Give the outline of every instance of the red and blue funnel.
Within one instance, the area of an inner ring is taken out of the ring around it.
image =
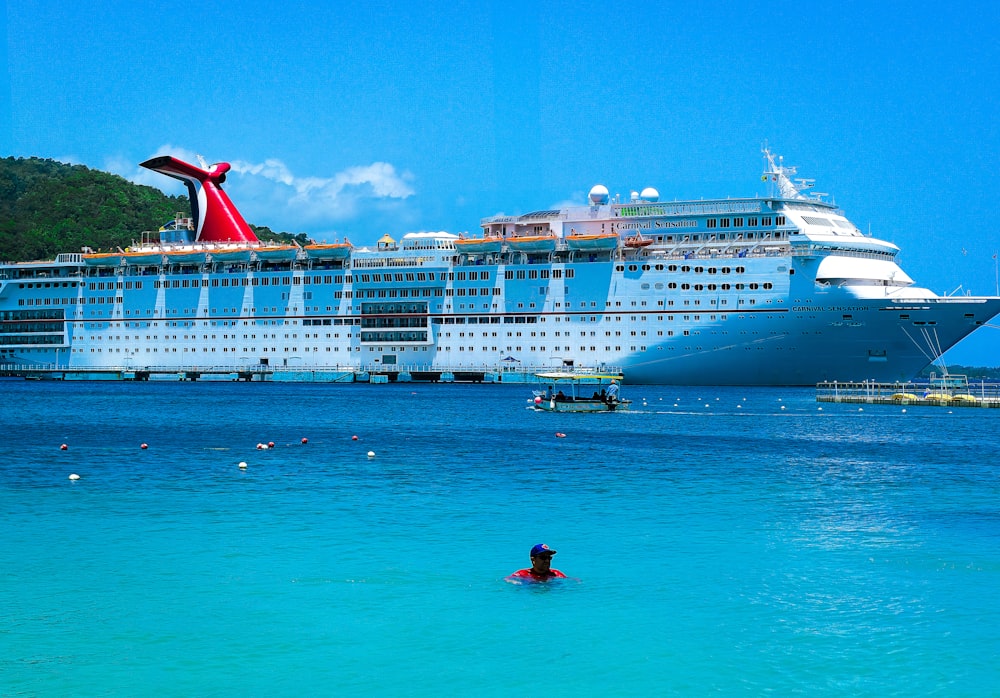
[[[258,239],[221,187],[231,166],[227,163],[217,163],[206,170],[169,156],[160,156],[144,162],[140,165],[184,182],[188,188],[192,209],[192,216],[196,222],[197,242],[256,242]]]

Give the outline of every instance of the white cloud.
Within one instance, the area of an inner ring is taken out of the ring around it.
[[[224,188],[247,220],[259,225],[267,225],[277,230],[300,231],[328,230],[371,209],[383,210],[387,206],[394,206],[414,195],[413,176],[409,172],[398,173],[392,164],[383,162],[351,167],[327,177],[301,177],[296,175],[279,159],[267,159],[259,163],[234,160]],[[154,186],[170,194],[187,193],[182,184],[158,173],[141,168],[121,157],[106,160],[106,168],[136,183]],[[149,156],[170,155],[194,164],[199,164],[200,155],[187,149],[167,144]]]

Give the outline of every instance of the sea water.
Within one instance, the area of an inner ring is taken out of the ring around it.
[[[190,383],[0,383],[0,695],[14,695],[498,695],[997,695],[1000,691],[1000,472],[997,460],[999,410],[816,404],[813,390],[627,386],[631,413],[584,415],[539,413],[526,409],[527,387],[506,385]],[[541,541],[558,550],[553,564],[570,578],[546,584],[513,585],[503,577],[529,564],[528,549]]]

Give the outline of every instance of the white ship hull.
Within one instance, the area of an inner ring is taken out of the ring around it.
[[[556,240],[544,250],[492,249],[482,255],[456,250],[455,235],[424,233],[321,260],[293,247],[275,255],[249,241],[255,255],[222,263],[202,255],[191,264],[163,264],[155,268],[62,255],[55,262],[0,265],[0,365],[106,369],[156,367],[266,366],[311,369],[499,370],[511,360],[524,367],[619,367],[629,383],[693,385],[810,385],[821,381],[908,380],[950,347],[1000,312],[1000,297],[940,297],[916,285],[895,263],[896,246],[860,234],[835,206],[786,194],[768,198],[670,203],[595,201],[591,206],[482,220],[485,237],[510,239],[542,228]],[[571,224],[580,236],[615,230],[624,236],[641,232],[649,246],[600,251],[576,250],[565,239]]]

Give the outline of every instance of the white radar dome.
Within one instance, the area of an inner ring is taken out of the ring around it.
[[[659,197],[658,191],[654,188],[648,187],[642,190],[640,197],[643,201],[650,202],[657,202]]]
[[[592,204],[599,205],[607,204],[609,200],[609,190],[603,185],[596,185],[590,190],[589,197]]]

